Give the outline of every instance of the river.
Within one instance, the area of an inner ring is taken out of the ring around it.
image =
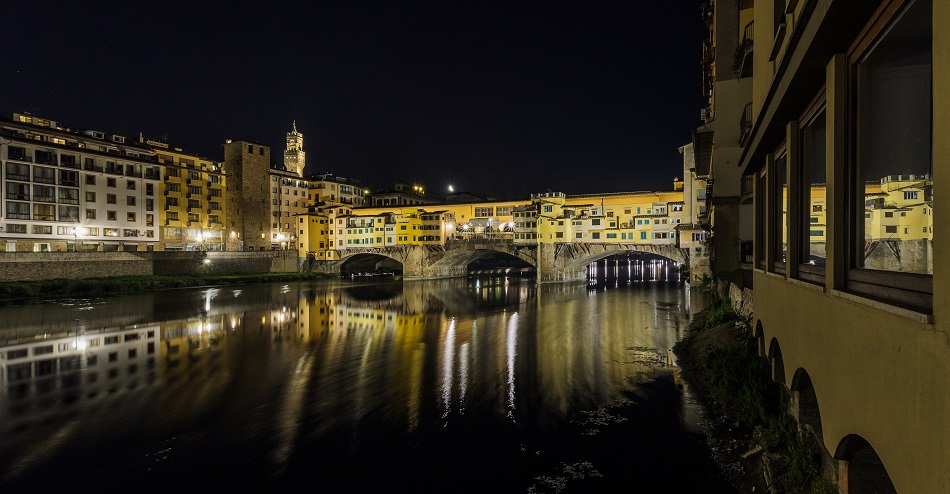
[[[591,284],[536,285],[533,280],[504,276],[420,282],[339,280],[164,291],[133,296],[0,306],[0,492],[221,490],[226,489],[281,491],[298,486],[314,492],[639,492],[729,492],[696,425],[699,416],[669,351],[704,300],[699,292],[678,281],[629,282],[625,279]]]

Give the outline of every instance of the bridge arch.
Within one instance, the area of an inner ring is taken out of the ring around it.
[[[792,401],[793,414],[797,419],[800,425],[804,429],[809,430],[819,439],[819,443],[823,444],[823,437],[820,410],[816,393],[810,377],[807,371],[802,368],[798,368],[793,376],[790,389]]]
[[[856,434],[849,434],[840,441],[835,451],[834,458],[839,460],[838,479],[840,493],[860,493],[864,492],[889,493],[896,493],[896,490],[884,465],[877,453],[868,441]]]
[[[537,263],[534,257],[523,255],[518,255],[518,252],[510,252],[503,250],[488,248],[480,248],[476,247],[468,249],[456,249],[448,250],[426,268],[427,276],[441,276],[462,275],[466,274],[471,264],[477,261],[493,258],[506,267],[535,268]]]
[[[783,386],[783,388],[786,387],[784,363],[782,356],[782,352],[779,343],[777,339],[773,337],[770,342],[768,357],[772,364],[772,379]]]
[[[347,275],[353,273],[371,272],[387,268],[394,270],[400,270],[406,261],[406,256],[397,251],[388,251],[379,249],[371,251],[362,251],[348,252],[341,256],[339,262],[341,274]]]
[[[759,357],[766,358],[767,356],[766,352],[764,330],[760,319],[756,324],[754,335],[757,343],[757,354]]]
[[[574,258],[574,260],[568,265],[572,268],[583,268],[591,264],[612,256],[628,254],[650,254],[666,258],[680,264],[686,264],[688,260],[681,249],[671,246],[667,249],[658,249],[654,247],[668,247],[666,246],[655,246],[645,245],[643,246],[623,246],[613,249],[608,248],[601,251]]]

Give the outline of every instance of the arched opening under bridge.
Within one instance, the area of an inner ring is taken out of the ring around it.
[[[434,274],[450,275],[453,273],[474,276],[534,277],[536,273],[536,268],[531,262],[509,253],[488,249],[473,249],[469,250],[455,250],[447,252],[443,257],[432,264],[429,269]]]
[[[656,281],[663,282],[676,282],[688,280],[688,267],[680,262],[661,255],[636,251],[625,251],[605,253],[581,260],[586,263],[588,285],[606,284],[614,285]]]
[[[403,268],[402,262],[387,256],[381,254],[371,253],[363,253],[353,255],[342,260],[340,267],[340,274],[344,277],[363,277],[386,276],[397,276],[402,274]]]
[[[861,493],[870,492],[884,494],[896,493],[896,490],[880,458],[870,443],[860,436],[855,434],[850,434],[841,440],[836,450],[834,457],[839,460],[838,481],[840,493]]]

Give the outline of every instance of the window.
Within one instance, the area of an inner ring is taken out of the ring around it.
[[[26,148],[14,146],[8,146],[7,159],[12,159],[24,161],[30,161]]]
[[[75,171],[65,170],[59,170],[59,184],[64,186],[75,187],[79,187],[79,173]]]
[[[58,212],[59,220],[65,222],[79,222],[79,207],[75,206],[69,206],[60,205],[58,208]]]
[[[47,225],[34,225],[32,228],[32,233],[34,234],[47,235],[52,234],[52,227]]]
[[[592,239],[600,239],[600,232],[593,232],[591,233]]]
[[[154,188],[153,184],[149,183],[150,184],[146,184],[146,189],[145,194],[148,195],[153,195],[154,193]]]
[[[116,211],[107,211],[107,220],[112,221],[116,221],[117,219],[117,215]]]
[[[773,162],[774,174],[774,187],[771,196],[777,199],[772,202],[772,234],[771,243],[773,250],[774,272],[785,273],[785,267],[787,247],[787,225],[786,221],[788,200],[787,195],[787,153],[782,149],[777,152]]]
[[[127,220],[128,222],[132,222],[136,221],[136,213],[132,212],[128,212],[127,215]]]
[[[765,239],[767,238],[765,233],[766,227],[766,200],[767,170],[763,169],[756,177],[755,186],[755,197],[754,201],[755,209],[755,235],[754,244],[755,248],[756,268],[765,270],[766,266],[766,246]]]
[[[600,226],[601,224],[601,220],[599,219],[592,219],[591,221],[591,225],[594,226]]]
[[[136,200],[135,196],[127,196],[127,205],[130,206],[135,206],[136,204]]]
[[[59,188],[58,191],[58,202],[62,204],[79,204],[79,189]]]
[[[51,168],[39,167],[33,167],[33,182],[38,183],[55,184],[55,170]]]
[[[918,192],[916,191],[906,191],[903,193],[904,199],[905,200],[917,200],[918,198]]]
[[[799,278],[821,283],[824,279],[824,268],[827,255],[823,231],[811,229],[811,225],[819,223],[820,218],[811,214],[823,212],[823,205],[817,202],[825,200],[826,166],[826,113],[823,107],[810,116],[806,116],[801,132],[801,178],[802,200],[800,210],[801,218],[809,218],[808,224],[801,224],[798,231],[809,233],[801,237],[799,260]]]
[[[116,187],[116,179],[114,178],[107,178],[107,187]]]
[[[104,228],[104,236],[109,237],[118,237],[119,233],[119,229],[117,228]],[[106,341],[107,345],[110,342]]]
[[[50,221],[55,221],[55,205],[49,204],[33,204],[33,220]]]
[[[92,219],[92,220],[96,219],[96,210],[94,209],[86,209],[85,211],[85,215],[86,219]]]
[[[932,95],[932,0],[910,0],[876,18],[870,27],[872,40],[867,44],[859,44],[849,55],[852,77],[853,125],[849,199],[851,223],[847,285],[849,290],[904,305],[930,311],[933,304],[933,259],[932,234],[897,239],[897,225],[883,225],[880,210],[867,205],[869,196],[884,193],[884,206],[896,207],[895,194],[909,187],[925,192],[917,199],[929,207],[933,202],[932,123],[933,102]],[[932,225],[932,216],[921,216],[920,220]],[[861,214],[871,218],[860,221]]]
[[[6,167],[6,178],[9,180],[30,181],[30,169],[29,165],[7,162]]]
[[[95,185],[96,183],[96,176],[92,175],[86,175],[86,178],[85,183],[88,185]]]
[[[6,182],[6,199],[11,200],[30,201],[30,185],[25,183]]]
[[[107,194],[107,204],[116,204],[117,202],[117,196],[114,194]]]
[[[127,183],[127,189],[130,190],[135,190],[136,188],[136,182],[132,180],[128,180]]]

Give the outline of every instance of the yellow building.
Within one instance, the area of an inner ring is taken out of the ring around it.
[[[164,168],[164,180],[161,185],[159,225],[160,237],[160,250],[217,251],[228,250],[227,218],[225,209],[226,179],[222,163],[185,152],[180,148],[174,148],[165,143],[145,139],[140,136],[140,141],[155,150],[157,158]]]

